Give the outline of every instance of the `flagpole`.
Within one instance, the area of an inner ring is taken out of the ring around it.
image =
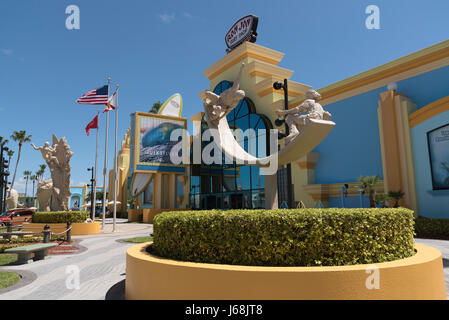
[[[93,191],[93,200],[91,204],[91,205],[93,208],[92,213],[93,211],[93,215],[92,219],[95,220],[96,208],[96,201],[97,173],[98,153],[99,132],[99,122],[97,119],[97,127],[96,132],[97,130],[96,139],[96,145],[95,162],[94,177],[93,188],[92,193]],[[97,112],[97,117],[99,117],[100,113],[100,111]]]
[[[107,203],[106,200],[107,200],[106,196],[107,192],[106,190],[107,164],[108,144],[109,118],[109,110],[106,115],[106,122],[105,143],[105,147],[104,164],[104,168],[103,173],[104,177],[103,186],[103,204],[102,213],[103,211],[102,218],[102,229],[104,230],[105,223],[105,219]],[[110,86],[110,82],[111,78],[109,76],[108,79],[108,99],[109,101]]]
[[[117,141],[118,121],[118,89],[119,85],[116,85],[117,103],[115,107],[115,141],[114,162],[114,189],[113,220],[113,232],[115,232],[116,228],[116,220],[117,200],[117,168],[118,164],[117,151]]]

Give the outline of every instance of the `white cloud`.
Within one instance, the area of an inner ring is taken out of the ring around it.
[[[14,50],[3,48],[1,48],[0,50],[0,54],[1,52],[2,54],[7,56],[12,55],[13,51]]]
[[[193,17],[190,13],[186,12],[184,13],[184,17],[188,18],[192,18]]]
[[[170,14],[169,14],[163,13],[165,14],[159,14],[159,18],[160,18],[162,22],[166,23],[170,23],[175,20],[175,15],[174,13]]]

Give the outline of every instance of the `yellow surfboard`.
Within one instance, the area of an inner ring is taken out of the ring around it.
[[[161,106],[161,107],[158,112],[158,114],[162,115],[166,115],[178,117],[181,117],[182,113],[182,99],[181,94],[177,93],[173,95]]]

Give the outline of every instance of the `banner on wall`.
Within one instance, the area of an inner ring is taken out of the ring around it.
[[[173,131],[186,128],[186,119],[174,117],[150,114],[137,113],[136,120],[136,136],[135,140],[136,150],[135,157],[137,166],[146,166],[145,170],[165,171],[163,170],[158,170],[157,167],[184,167],[183,164],[173,164],[170,157],[170,153],[172,149],[179,141],[172,141],[171,138]],[[152,169],[147,167],[152,167]]]
[[[432,183],[434,190],[438,190],[449,189],[449,123],[447,125],[437,128],[427,133],[429,153],[430,163],[431,167]]]

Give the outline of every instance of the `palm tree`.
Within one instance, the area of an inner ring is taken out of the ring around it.
[[[11,162],[11,159],[14,154],[14,150],[8,150],[7,154],[9,158],[8,160],[8,164],[12,163]]]
[[[46,165],[45,164],[41,164],[39,167],[41,168],[37,171],[36,170],[36,175],[39,181],[42,181],[43,179],[43,175],[45,171],[46,167]]]
[[[383,208],[385,208],[387,207],[386,202],[390,200],[390,196],[386,194],[382,193],[383,194],[376,194],[375,197],[375,203]]]
[[[359,189],[361,190],[363,194],[368,193],[368,195],[370,203],[370,207],[373,208],[375,207],[375,197],[374,199],[375,193],[375,188],[377,184],[380,179],[380,175],[373,176],[369,176],[363,175],[358,178],[358,182],[360,182]]]
[[[388,196],[393,199],[395,200],[394,208],[398,208],[399,206],[399,200],[404,197],[405,193],[401,190],[397,190],[399,191],[389,191]]]
[[[35,174],[30,176],[30,180],[31,180],[33,184],[32,194],[33,200],[35,196],[34,190],[35,188],[35,183],[38,179],[37,175]]]
[[[25,195],[25,199],[27,196],[27,186],[29,178],[32,173],[31,171],[27,170],[26,169],[23,173],[24,177],[25,175],[26,182]]]
[[[19,162],[21,153],[21,149],[24,142],[30,142],[31,140],[31,135],[27,135],[25,130],[20,130],[22,131],[14,131],[11,137],[14,141],[18,142],[19,146],[18,153],[18,157],[17,157],[15,169],[13,177],[9,191],[10,190],[12,190],[14,185],[16,175]]]
[[[9,142],[6,138],[5,140],[1,135],[0,137],[0,146],[4,146],[5,144]]]
[[[157,114],[162,105],[162,102],[158,101],[154,103],[152,107],[149,111],[149,113],[153,113]]]

